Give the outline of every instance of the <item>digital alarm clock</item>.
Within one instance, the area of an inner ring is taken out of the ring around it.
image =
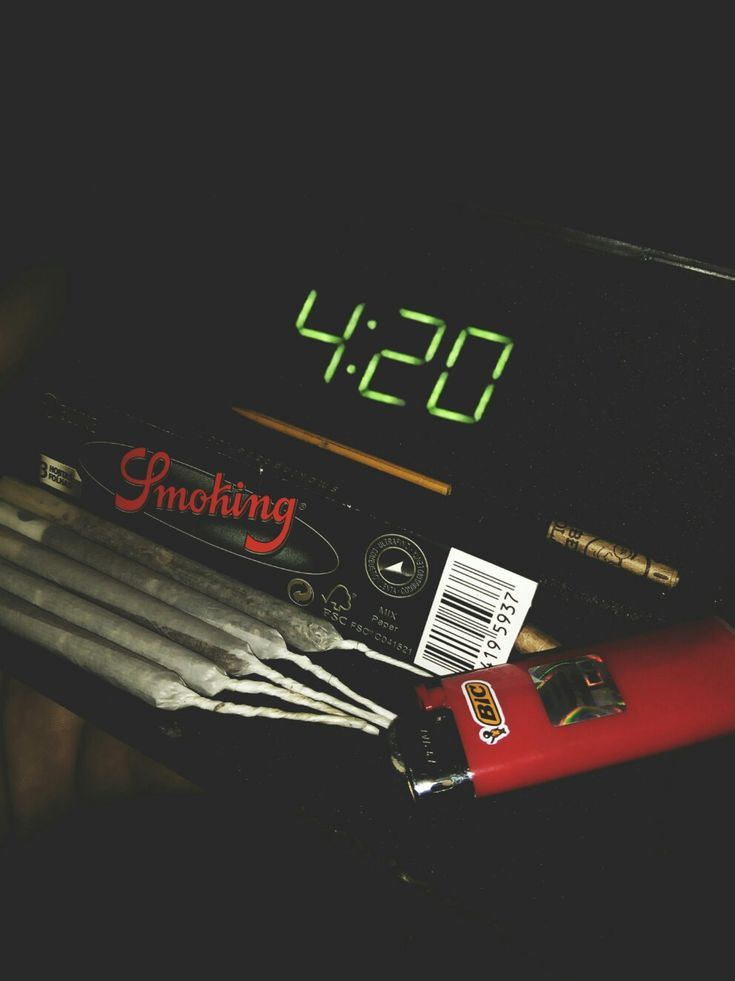
[[[475,536],[503,561],[522,555],[520,573],[536,575],[534,547],[553,519],[645,553],[684,573],[680,585],[700,581],[706,593],[721,590],[732,574],[730,558],[717,546],[731,524],[727,497],[735,466],[730,450],[735,272],[709,263],[611,239],[502,216],[465,203],[312,197],[248,207],[136,240],[106,254],[87,256],[84,300],[70,320],[60,369],[74,392],[73,369],[121,406],[155,398],[172,421],[185,415],[219,433],[232,406],[254,411],[424,475],[451,490],[442,502],[429,491],[340,460],[330,453],[233,420],[230,437],[248,439],[339,487],[342,498],[439,540],[471,549]],[[605,572],[584,568],[594,593],[606,592]],[[573,557],[555,549],[553,562],[566,582]],[[720,612],[703,606],[680,616]],[[90,380],[89,364],[108,367]]]

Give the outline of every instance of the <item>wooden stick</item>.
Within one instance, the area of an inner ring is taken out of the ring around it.
[[[451,495],[452,485],[367,453],[259,412],[245,408],[232,406],[234,412],[262,426],[273,429],[320,448],[412,483],[444,496]]]

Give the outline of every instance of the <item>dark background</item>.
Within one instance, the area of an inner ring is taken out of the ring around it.
[[[732,869],[729,740],[477,803],[469,810],[443,804],[426,815],[415,812],[356,738],[340,767],[320,772],[318,737],[305,737],[297,751],[260,734],[252,770],[235,762],[240,746],[203,741],[217,757],[208,765],[205,751],[187,756],[155,739],[154,727],[141,711],[129,735],[210,787],[208,795],[191,801],[132,802],[111,811],[73,816],[6,857],[8,881],[17,892],[16,912],[34,916],[56,937],[67,937],[81,921],[101,936],[115,933],[118,916],[130,917],[143,934],[154,920],[169,933],[187,934],[229,964],[250,945],[288,948],[277,956],[301,960],[300,945],[314,958],[327,928],[334,957],[390,956],[396,943],[414,966],[428,966],[448,954],[456,970],[533,968],[564,977],[625,972],[640,957],[656,969],[711,958],[726,949],[727,909],[716,898]],[[176,339],[184,372],[192,365],[192,346],[212,340],[176,330],[179,316],[190,326],[235,304],[240,276],[277,264],[295,206],[339,214],[347,207],[398,215],[412,209],[427,212],[457,198],[469,205],[577,228],[723,265],[735,265],[729,200],[705,209],[691,196],[610,187],[498,187],[477,178],[380,182],[368,169],[343,182],[285,174],[235,176],[207,171],[206,190],[169,170],[132,181],[121,168],[112,184],[98,184],[90,167],[89,180],[39,187],[9,208],[0,253],[3,278],[39,260],[60,262],[70,273],[72,296],[67,331],[93,337],[96,370],[119,383],[116,344],[138,343],[143,335],[164,354]],[[39,657],[36,672],[50,694],[80,711],[95,696],[59,667]],[[691,407],[692,426],[717,429],[717,453],[729,455],[726,389]],[[731,460],[723,464],[723,485],[702,486],[689,502],[707,514],[707,527],[723,520]],[[129,705],[111,698],[106,708],[124,736]],[[379,689],[390,682],[378,671],[355,666],[356,676]],[[677,518],[657,499],[655,525],[665,530]],[[58,882],[76,881],[73,904],[58,894]],[[720,554],[712,542],[694,555],[699,560]],[[719,307],[723,331],[728,326],[731,307]],[[263,906],[252,903],[255,889],[263,890]]]

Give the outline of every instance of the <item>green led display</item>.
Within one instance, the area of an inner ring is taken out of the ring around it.
[[[480,421],[486,409],[494,390],[494,384],[500,377],[506,365],[513,347],[513,341],[506,336],[474,327],[467,327],[460,331],[447,359],[445,367],[450,370],[455,366],[468,336],[475,337],[504,345],[493,369],[490,382],[485,388],[472,414],[470,415],[440,407],[436,405],[449,377],[449,370],[443,371],[437,379],[426,406],[430,414],[461,423],[475,423]]]
[[[402,309],[399,312],[402,317],[430,325],[435,328],[432,338],[423,357],[419,357],[389,349],[384,349],[372,357],[358,385],[358,390],[363,397],[390,404],[405,405],[405,399],[375,390],[369,387],[381,358],[399,362],[409,365],[417,366],[429,363],[434,356],[447,326],[444,321],[418,312]]]
[[[323,377],[325,382],[331,381],[343,356],[346,344],[354,332],[364,308],[364,304],[359,304],[355,307],[342,335],[337,335],[305,327],[306,322],[317,297],[317,293],[314,289],[309,293],[296,321],[296,327],[303,336],[337,346],[328,364]]]
[[[513,347],[513,341],[507,336],[470,326],[460,330],[445,361],[444,370],[439,373],[424,408],[431,414],[450,421],[468,424],[477,423],[482,419],[495,387],[506,366]],[[489,374],[488,381],[470,415],[438,404],[452,370],[456,368],[466,342],[471,337],[503,346]],[[434,359],[447,329],[446,321],[427,314],[402,308],[398,311],[401,317],[433,328],[432,336],[422,356],[385,347],[371,356],[358,383],[358,392],[362,397],[390,405],[405,406],[407,400],[399,395],[386,392],[374,387],[374,378],[382,360],[397,362],[408,366],[419,367],[427,365]],[[325,383],[331,381],[343,357],[347,343],[354,334],[365,308],[365,302],[355,305],[341,336],[306,326],[317,298],[316,289],[308,294],[294,325],[302,336],[328,344],[334,349],[323,376]],[[368,319],[365,326],[372,331],[378,327],[377,321]],[[351,375],[357,372],[357,366],[351,363],[346,366],[346,372]]]

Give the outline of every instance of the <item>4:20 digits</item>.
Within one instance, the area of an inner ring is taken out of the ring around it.
[[[432,415],[459,423],[474,424],[482,419],[495,387],[505,368],[513,348],[513,341],[509,337],[468,325],[458,332],[426,402],[425,409]],[[470,337],[501,346],[493,365],[489,370],[489,379],[471,413],[462,412],[439,404],[451,370],[456,367],[467,341]],[[433,331],[423,355],[419,356],[386,348],[379,351],[370,358],[358,383],[358,392],[362,397],[392,405],[406,406],[404,398],[374,388],[376,373],[383,359],[411,366],[427,365],[432,362],[440,346],[447,328],[446,321],[426,314],[402,308],[398,311],[402,318],[424,324]],[[294,324],[302,336],[328,344],[334,349],[323,376],[325,383],[332,380],[343,358],[347,344],[357,328],[364,313],[365,303],[360,303],[355,306],[342,333],[338,335],[308,326],[318,291],[313,290],[308,295]],[[366,325],[370,330],[376,327],[375,320],[367,320]],[[357,370],[354,365],[348,365],[347,370],[351,373]]]

